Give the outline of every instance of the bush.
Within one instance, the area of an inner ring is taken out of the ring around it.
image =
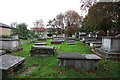
[[[97,75],[99,75],[99,77],[103,77],[106,78],[104,77],[111,78],[118,78],[119,75],[120,77],[119,73],[120,75],[120,66],[119,62],[115,61],[107,60],[102,60],[98,63],[97,67],[98,67],[97,71]]]

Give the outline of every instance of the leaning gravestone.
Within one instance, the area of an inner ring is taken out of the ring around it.
[[[102,59],[98,56],[94,54],[83,54],[75,53],[67,52],[63,52],[65,53],[61,53],[56,57],[60,60],[59,65],[59,66],[63,66],[67,68],[71,68],[83,70],[95,70],[97,66],[98,65],[96,65],[99,60],[100,60]]]
[[[7,55],[3,55],[1,56],[0,57],[0,62],[1,66],[0,64],[0,69],[2,72],[2,76],[5,77],[6,75],[13,74],[15,70],[16,72],[17,70],[21,64],[25,61],[25,58],[16,56]]]

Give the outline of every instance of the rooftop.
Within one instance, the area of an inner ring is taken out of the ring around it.
[[[12,28],[12,27],[3,23],[0,23],[0,27],[7,28]]]

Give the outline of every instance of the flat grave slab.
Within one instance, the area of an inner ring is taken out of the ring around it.
[[[44,42],[40,42],[42,43],[35,43],[35,45],[46,45],[48,43]]]
[[[33,55],[40,56],[49,56],[54,55],[55,51],[55,47],[53,46],[43,46],[45,45],[41,46],[37,46],[35,45],[31,47],[30,56],[35,56]]]
[[[93,52],[98,55],[104,59],[111,59],[116,60],[120,60],[120,52],[115,51],[117,52],[113,51],[114,52],[104,50],[101,48],[96,48],[92,49]]]
[[[64,41],[60,40],[53,40],[52,39],[51,44],[60,44]]]
[[[71,68],[83,70],[94,70],[98,67],[96,65],[99,60],[100,60],[102,59],[98,56],[94,54],[82,54],[78,53],[64,52],[65,53],[60,53],[57,57],[59,60],[59,66],[63,66],[67,68]]]
[[[25,60],[25,58],[16,56],[8,55],[4,55],[0,56],[0,62],[1,66],[0,64],[0,70],[2,70],[3,75],[9,74],[13,73],[15,69],[19,67],[19,65],[21,65]]]
[[[75,44],[75,40],[68,40],[65,42],[69,45],[74,45]]]
[[[38,41],[46,41],[48,39],[46,38],[39,38]]]
[[[43,41],[36,41],[36,43],[43,43]]]
[[[62,38],[55,38],[52,40],[58,40],[63,42],[66,41]]]
[[[51,44],[60,44],[65,41],[64,40],[63,38],[54,38],[51,42]]]

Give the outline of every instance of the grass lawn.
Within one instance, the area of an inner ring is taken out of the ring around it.
[[[26,58],[25,63],[14,75],[10,75],[7,77],[12,78],[88,78],[105,77],[115,77],[119,76],[118,74],[120,70],[118,67],[119,66],[117,62],[111,61],[102,61],[97,65],[101,67],[96,71],[84,71],[69,69],[67,69],[63,67],[59,67],[58,65],[58,61],[60,61],[55,57],[61,52],[79,52],[81,54],[90,54],[92,53],[89,47],[85,44],[79,41],[77,41],[77,44],[73,45],[67,45],[65,42],[61,44],[51,44],[49,39],[48,41],[47,39],[47,45],[52,46],[60,47],[58,51],[56,52],[55,56],[47,57],[30,57],[29,55],[31,47],[34,44],[26,44],[26,42],[23,46],[22,44],[23,50],[24,51],[14,52],[9,54],[12,55],[24,57]],[[108,71],[106,71],[106,68],[108,68]],[[104,69],[105,67],[105,71]]]

